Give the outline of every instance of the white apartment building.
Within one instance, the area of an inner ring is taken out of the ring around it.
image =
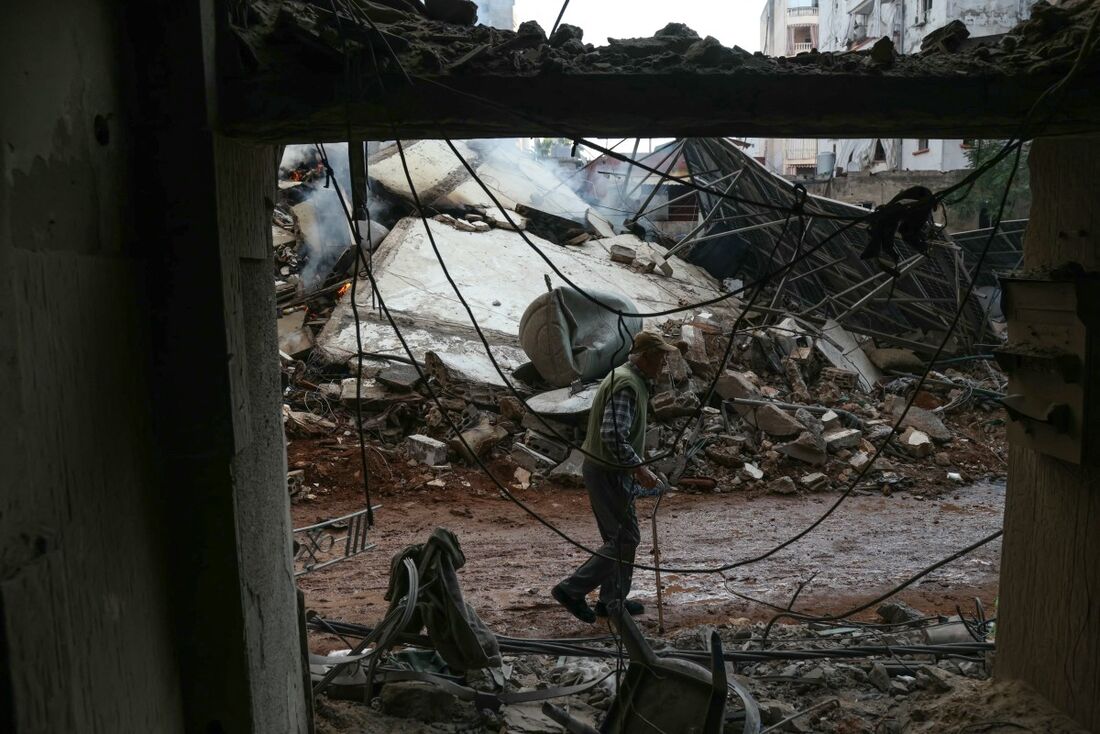
[[[900,53],[918,53],[923,37],[954,20],[961,20],[967,27],[972,38],[1006,33],[1029,14],[1030,0],[820,0],[818,11],[818,48],[821,52],[866,49],[884,36],[890,38]],[[927,170],[949,171],[970,167],[967,152],[970,141],[923,139],[835,139],[819,141],[819,152],[835,152],[835,166],[846,171]]]
[[[761,17],[761,51],[771,56],[793,56],[819,47],[819,0],[766,0]],[[814,139],[761,139],[754,147],[754,155],[762,160],[768,168],[780,174],[792,176],[813,175],[816,169],[818,142]]]
[[[491,27],[509,30],[515,30],[514,0],[474,0],[478,8],[478,23]]]

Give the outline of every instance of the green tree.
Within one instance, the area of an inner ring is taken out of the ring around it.
[[[965,187],[954,199],[956,203],[951,207],[958,216],[963,218],[978,217],[984,207],[991,222],[996,216],[1003,195],[1011,177],[1012,181],[1007,194],[1004,213],[1004,219],[1026,217],[1030,202],[1029,178],[1027,165],[1030,143],[1024,143],[1017,164],[1015,153],[1011,153],[983,173],[968,191]],[[979,140],[967,141],[971,144],[966,153],[971,168],[976,169],[991,161],[1008,141],[1002,140]],[[1012,177],[1013,166],[1017,169]]]

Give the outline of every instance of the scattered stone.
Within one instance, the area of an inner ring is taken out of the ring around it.
[[[305,481],[305,471],[300,469],[289,471],[287,475],[287,482],[288,494],[293,497],[297,495],[303,488]]]
[[[911,406],[900,424],[902,428],[912,427],[926,434],[939,444],[951,440],[952,434],[937,415],[925,409],[915,406]],[[884,405],[885,411],[893,416],[895,420],[900,416],[905,407],[906,401],[903,397],[896,395],[888,395]]]
[[[358,402],[365,409],[381,408],[391,400],[385,389],[379,385],[375,379],[366,379],[346,378],[341,383],[341,391],[340,400],[346,406],[354,408],[357,400],[357,388],[355,384],[359,383],[358,396]]]
[[[893,65],[895,58],[895,52],[894,45],[889,37],[883,36],[871,47],[871,60],[877,67],[887,68]]]
[[[745,474],[750,478],[756,480],[762,480],[765,473],[754,464],[745,461],[742,468]]]
[[[903,696],[908,694],[909,690],[908,686],[904,681],[900,680],[900,675],[899,678],[891,681],[889,689],[890,694],[896,696]]]
[[[797,487],[794,480],[790,477],[785,476],[777,479],[770,483],[769,490],[774,493],[788,495],[797,493]]]
[[[494,208],[486,211],[485,218],[493,227],[500,229],[511,231],[522,231],[526,228],[527,222],[526,218],[511,210],[507,209],[502,211]]]
[[[898,440],[904,451],[915,458],[923,458],[931,454],[933,450],[933,445],[931,439],[927,434],[912,427],[908,427],[902,434]]]
[[[646,452],[655,451],[660,448],[661,431],[659,425],[654,425],[647,427],[643,447]]]
[[[488,222],[482,221],[468,221],[464,219],[455,219],[452,226],[456,229],[462,231],[480,233],[488,232],[492,227]]]
[[[415,367],[411,365],[401,364],[397,364],[380,371],[377,377],[378,382],[395,389],[406,392],[412,391],[420,382],[420,376]]]
[[[858,389],[859,385],[859,374],[853,371],[832,367],[822,368],[820,377],[823,381],[831,383],[843,391],[850,391]]]
[[[517,398],[513,396],[503,396],[498,402],[498,408],[503,419],[510,421],[518,425],[522,424],[526,411],[521,401]]]
[[[775,405],[770,404],[757,407],[751,414],[752,418],[751,423],[769,435],[778,437],[797,436],[803,431],[803,425],[797,420]]]
[[[582,467],[584,459],[584,454],[578,449],[573,449],[565,460],[549,472],[549,477],[554,480],[562,483],[577,486],[583,486],[583,480]]]
[[[516,467],[514,474],[514,479],[521,489],[526,489],[530,486],[531,472],[522,467]]]
[[[446,444],[433,438],[419,434],[407,436],[406,442],[406,448],[410,456],[419,463],[431,466],[436,466],[447,463],[448,448]]]
[[[824,440],[828,451],[834,453],[841,449],[853,449],[858,447],[862,438],[862,432],[857,429],[840,429],[825,433]]]
[[[512,449],[510,456],[515,463],[533,473],[543,472],[547,472],[555,466],[555,462],[551,459],[520,443],[514,443]]]
[[[796,440],[776,447],[780,453],[808,464],[817,466],[825,464],[828,458],[826,450],[814,436],[808,432],[803,432]]]
[[[888,624],[900,624],[917,621],[924,617],[920,612],[904,602],[887,602],[882,604],[877,608],[876,612],[883,621]]]
[[[919,686],[928,690],[938,693],[946,693],[951,691],[954,687],[949,678],[949,674],[941,670],[927,666],[923,666],[916,671],[916,681]]]
[[[636,249],[620,244],[612,244],[609,249],[610,251],[610,258],[612,261],[626,264],[632,264],[636,258]]]
[[[868,358],[875,366],[884,371],[894,370],[902,372],[919,373],[924,370],[924,364],[916,354],[910,350],[901,348],[878,348],[867,351]]]
[[[728,370],[719,377],[714,391],[722,398],[727,400],[736,398],[755,399],[761,399],[761,394],[747,373]],[[753,407],[745,405],[734,405],[737,412],[743,416],[752,412]]]
[[[284,404],[283,408],[284,424],[288,433],[302,435],[324,435],[332,432],[336,427],[335,423],[313,413],[294,411]]]
[[[891,681],[888,673],[884,665],[879,662],[875,662],[872,667],[869,677],[869,681],[881,692],[886,693],[890,691]]]
[[[699,399],[694,393],[686,392],[675,392],[669,391],[657,395],[652,398],[652,403],[654,415],[658,420],[667,420],[679,417],[692,415],[699,409]]]
[[[825,474],[818,472],[805,475],[801,478],[800,483],[806,490],[815,492],[827,489],[829,485],[829,479]]]
[[[570,446],[540,432],[528,430],[524,436],[523,443],[536,452],[545,456],[556,464],[566,459],[570,451]]]
[[[934,457],[934,461],[937,465],[945,468],[953,465],[953,460],[950,454],[945,452],[939,452]]]
[[[841,420],[839,416],[836,412],[830,410],[820,416],[820,420],[823,426],[824,431],[831,431],[842,428]]]

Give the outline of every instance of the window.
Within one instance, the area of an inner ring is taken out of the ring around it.
[[[922,24],[926,23],[930,20],[933,6],[933,0],[918,0],[919,4],[919,11],[917,15],[917,23]]]
[[[876,140],[874,150],[873,159],[873,163],[886,162],[886,152],[881,140]]]
[[[929,151],[929,139],[918,139],[915,153],[920,153]]]

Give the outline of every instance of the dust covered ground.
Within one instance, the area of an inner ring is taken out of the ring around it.
[[[480,471],[459,466],[440,468],[410,466],[398,451],[388,456],[372,451],[373,500],[381,504],[371,536],[374,550],[298,579],[309,607],[326,617],[370,624],[384,614],[390,558],[407,545],[424,541],[437,526],[456,532],[468,562],[458,573],[468,599],[492,628],[516,636],[573,636],[591,633],[591,628],[573,619],[548,598],[549,588],[585,560],[586,554],[565,542],[500,494]],[[917,571],[1001,527],[1004,483],[996,479],[923,494],[919,485],[886,496],[882,491],[856,490],[818,530],[767,560],[722,574],[663,573],[666,629],[671,632],[700,624],[717,624],[736,618],[768,619],[770,610],[732,596],[728,588],[784,607],[799,584],[814,576],[799,595],[798,608],[816,613],[837,613],[895,585]],[[658,528],[663,567],[712,567],[762,553],[807,526],[841,496],[837,491],[784,496],[749,491],[725,493],[671,493],[661,503]],[[289,446],[290,466],[306,472],[305,498],[292,504],[293,526],[300,527],[364,507],[357,449],[343,446],[332,439],[295,439]],[[995,607],[1001,546],[996,541],[924,578],[899,597],[926,613],[954,614],[956,604],[970,609],[976,596],[991,610]],[[535,511],[579,542],[597,546],[599,539],[585,490],[542,481],[515,493]],[[650,613],[641,619],[648,633],[656,631],[654,574],[639,570],[632,595],[647,604]],[[637,504],[642,533],[639,561],[650,560],[652,498]],[[502,458],[491,465],[502,482],[511,483],[514,467]],[[335,638],[316,636],[310,642],[316,652],[344,646]]]

